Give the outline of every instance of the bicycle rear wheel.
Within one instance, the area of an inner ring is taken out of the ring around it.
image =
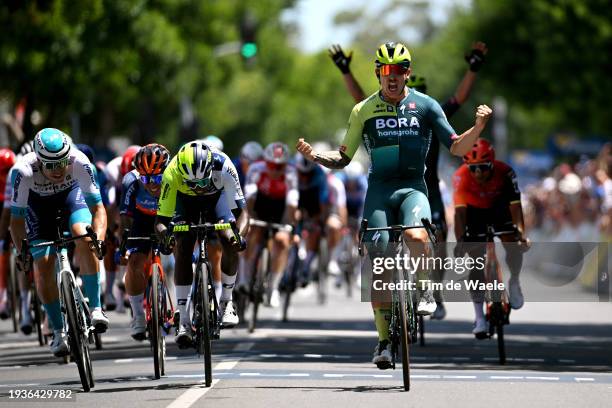
[[[418,323],[419,333],[419,342],[420,346],[424,347],[425,345],[425,334],[424,321],[424,317],[421,315],[419,315]]]
[[[253,333],[256,327],[258,310],[260,304],[263,300],[263,297],[265,293],[265,277],[266,279],[269,263],[269,251],[267,247],[264,247],[261,251],[257,264],[257,267],[253,277],[251,288],[252,314],[248,328],[249,333]]]
[[[406,291],[399,289],[399,307],[400,311],[399,315],[400,323],[400,334],[399,341],[400,339],[402,358],[402,367],[404,390],[409,392],[410,388],[410,377],[409,354],[409,338],[411,331],[408,318],[408,304]]]
[[[162,285],[160,279],[159,265],[153,264],[152,266],[151,283],[150,287],[151,293],[150,297],[151,301],[151,316],[150,323],[151,343],[153,351],[154,363],[154,374],[156,379],[159,379],[164,373],[165,343],[165,339],[161,331],[161,326],[163,322],[161,318],[164,312],[161,308],[161,302],[160,293],[162,289]]]
[[[208,270],[208,265],[205,263],[201,263],[196,270],[196,275],[198,275],[198,284],[196,288],[198,292],[198,302],[196,306],[201,317],[200,326],[196,328],[199,332],[200,346],[200,351],[204,356],[205,386],[210,387],[212,380],[212,353],[211,342],[212,338],[210,319],[209,277]]]
[[[65,311],[68,324],[68,336],[70,349],[73,359],[77,365],[81,383],[85,392],[89,392],[93,383],[93,378],[89,353],[88,340],[85,336],[85,323],[80,315],[80,310],[75,293],[77,289],[71,273],[67,272],[62,272],[61,279],[61,288]]]

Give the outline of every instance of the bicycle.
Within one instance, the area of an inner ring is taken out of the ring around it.
[[[503,366],[506,362],[506,353],[504,337],[504,325],[509,325],[510,305],[507,290],[500,290],[486,291],[485,295],[486,305],[486,318],[489,324],[489,329],[482,338],[491,338],[497,333],[497,339],[499,362]],[[501,266],[497,258],[495,247],[494,238],[506,235],[516,234],[517,230],[515,226],[508,230],[500,231],[495,231],[494,225],[486,225],[486,233],[471,234],[466,230],[465,238],[473,239],[484,238],[486,243],[484,276],[487,283],[493,283],[496,288],[499,283],[503,283],[503,276]]]
[[[95,329],[92,325],[89,308],[84,296],[76,282],[68,257],[68,244],[82,238],[90,238],[92,247],[98,259],[103,260],[103,254],[98,242],[97,237],[91,226],[87,226],[86,234],[70,237],[64,237],[59,226],[64,224],[58,221],[58,238],[50,241],[29,245],[26,238],[22,242],[22,250],[21,255],[22,259],[28,259],[28,253],[29,249],[53,246],[56,250],[56,273],[59,279],[56,278],[59,290],[61,309],[64,316],[64,321],[70,353],[77,365],[81,383],[85,392],[89,392],[95,385],[89,350],[89,343],[95,343],[94,335]]]
[[[17,270],[15,262],[15,255],[11,249],[11,254],[10,267],[8,273],[7,297],[9,309],[11,314],[12,325],[14,333],[17,333],[19,329],[20,305],[19,288],[17,276]]]
[[[219,307],[213,284],[212,268],[208,260],[207,241],[210,232],[232,229],[236,226],[232,223],[223,223],[213,224],[209,223],[195,224],[176,224],[170,223],[169,232],[174,234],[179,233],[194,233],[199,244],[199,249],[196,264],[194,281],[191,298],[193,309],[192,324],[195,328],[195,347],[198,353],[204,355],[205,386],[210,387],[212,380],[212,357],[211,340],[220,338],[221,320],[219,313]],[[175,325],[180,321],[175,318]]]
[[[391,368],[395,369],[397,356],[401,348],[403,380],[404,391],[410,391],[409,344],[416,342],[419,322],[413,301],[413,295],[410,285],[404,285],[406,289],[401,288],[401,284],[410,281],[406,269],[393,268],[392,282],[396,284],[391,293],[391,317],[389,325],[389,332],[392,358]],[[363,239],[366,232],[390,232],[389,242],[398,242],[394,250],[403,257],[404,245],[400,235],[404,230],[422,228],[426,230],[432,244],[436,244],[435,228],[427,218],[421,218],[422,226],[413,226],[397,225],[386,227],[368,228],[368,219],[362,219],[359,235],[358,248],[360,256],[364,256],[363,245]]]
[[[251,276],[249,288],[249,300],[252,305],[252,315],[249,321],[248,329],[249,333],[253,333],[256,327],[259,304],[263,302],[266,292],[274,288],[268,288],[268,278],[271,272],[270,269],[271,264],[270,259],[270,255],[269,242],[276,231],[283,231],[291,233],[293,231],[293,227],[287,224],[273,223],[254,219],[250,219],[250,225],[264,228],[264,232],[262,241],[264,245],[257,255],[256,267],[254,272]]]
[[[299,251],[300,247],[299,243],[293,243],[289,252],[287,266],[284,273],[283,279],[281,282],[281,291],[283,294],[283,299],[282,322],[289,322],[288,314],[291,298],[298,286],[299,278],[299,271],[301,267],[301,259],[299,255]]]
[[[165,275],[162,267],[158,236],[154,233],[149,236],[133,237],[129,237],[129,229],[124,229],[120,246],[120,256],[126,256],[128,242],[143,241],[149,241],[151,245],[150,257],[145,265],[147,281],[144,300],[147,338],[149,339],[153,353],[154,369],[154,375],[156,379],[160,379],[165,373],[166,344],[165,336],[169,334],[171,327],[173,327],[174,309],[170,295],[166,284]]]

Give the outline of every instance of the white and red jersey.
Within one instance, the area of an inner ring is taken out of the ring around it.
[[[285,173],[279,178],[274,179],[270,176],[269,171],[264,161],[260,161],[252,164],[249,168],[247,175],[245,187],[245,198],[248,200],[256,194],[260,194],[271,200],[284,200],[287,206],[297,207],[299,200],[298,180],[296,168],[288,164]]]
[[[107,163],[103,171],[104,171],[106,182],[106,190],[108,198],[109,204],[119,203],[121,194],[122,180],[121,171],[120,171],[123,158],[122,156],[118,156]]]
[[[346,208],[347,201],[346,198],[346,190],[344,184],[335,174],[330,172],[327,176],[327,180],[329,193],[329,200],[330,212],[334,214],[340,214],[339,208]]]

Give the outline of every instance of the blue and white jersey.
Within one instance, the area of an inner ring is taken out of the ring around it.
[[[24,217],[27,211],[30,198],[34,196],[44,199],[79,187],[82,192],[88,206],[93,206],[101,202],[101,198],[99,188],[96,182],[94,169],[93,165],[84,154],[76,149],[71,149],[69,156],[69,163],[63,180],[58,183],[53,182],[44,176],[42,172],[42,164],[37,158],[35,153],[28,153],[16,164],[11,176],[11,182],[13,189],[11,201],[11,215],[18,217]]]

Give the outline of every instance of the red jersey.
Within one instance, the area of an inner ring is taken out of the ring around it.
[[[479,184],[469,170],[466,164],[461,165],[454,174],[453,179],[455,207],[469,206],[479,208],[490,208],[520,202],[520,193],[515,172],[510,166],[500,161],[494,160],[493,165],[491,178],[482,184]]]

